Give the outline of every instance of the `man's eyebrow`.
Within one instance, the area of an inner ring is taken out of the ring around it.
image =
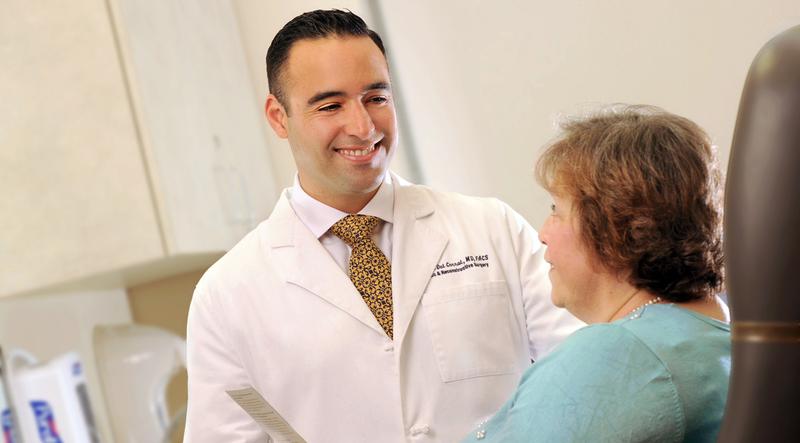
[[[374,90],[386,90],[390,91],[391,90],[391,86],[386,82],[381,81],[370,84],[363,90],[367,91]]]
[[[340,91],[325,91],[316,94],[310,98],[307,102],[308,105],[312,105],[318,102],[326,99],[331,97],[344,96],[344,92]]]
[[[307,105],[312,105],[316,103],[332,97],[340,97],[346,94],[342,91],[325,91],[317,93],[313,96],[307,101]],[[382,90],[386,90],[390,91],[391,87],[388,82],[378,81],[380,82],[375,82],[368,85],[364,88],[364,91]]]

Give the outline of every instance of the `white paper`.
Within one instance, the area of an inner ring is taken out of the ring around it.
[[[245,412],[269,435],[273,442],[278,443],[306,443],[305,441],[252,386],[242,389],[226,391],[231,398],[244,409]]]

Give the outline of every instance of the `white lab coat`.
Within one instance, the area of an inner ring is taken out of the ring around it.
[[[551,305],[546,267],[535,231],[506,205],[495,199],[469,197],[409,184],[395,177],[392,273],[394,316],[394,342],[387,337],[346,275],[293,212],[284,192],[271,216],[214,265],[199,282],[190,307],[188,333],[189,399],[185,441],[193,443],[266,441],[266,437],[225,391],[253,385],[308,442],[455,442],[498,409],[515,388],[523,370],[583,323]]]

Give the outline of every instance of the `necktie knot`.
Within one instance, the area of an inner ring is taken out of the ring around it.
[[[380,219],[374,216],[356,215],[351,214],[343,218],[334,224],[330,229],[333,234],[340,238],[352,247],[354,245],[366,239],[371,239],[371,235],[379,223]]]

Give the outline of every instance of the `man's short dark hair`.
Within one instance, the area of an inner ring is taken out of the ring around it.
[[[352,36],[356,37],[367,36],[375,43],[385,57],[385,48],[379,35],[368,27],[364,21],[358,15],[346,10],[330,9],[332,10],[317,10],[301,14],[290,21],[276,34],[267,51],[266,62],[269,90],[288,111],[287,105],[280,78],[291,48],[294,43],[303,39],[318,39],[332,36],[341,37]]]

